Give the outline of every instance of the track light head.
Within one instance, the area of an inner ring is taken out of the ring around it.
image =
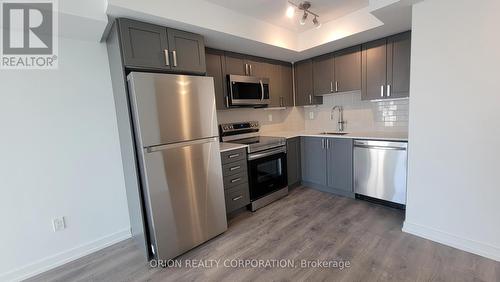
[[[299,22],[301,26],[302,25],[305,25],[307,17],[308,17],[308,14],[305,10]]]
[[[321,26],[321,24],[318,20],[316,16],[312,19],[314,20],[312,21],[314,25],[316,28],[320,28]]]

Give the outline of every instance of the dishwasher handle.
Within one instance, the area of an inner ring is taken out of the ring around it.
[[[355,140],[354,143],[354,147],[373,149],[392,150],[407,150],[407,142],[388,141],[362,140]]]
[[[372,149],[385,150],[395,150],[406,151],[406,148],[397,147],[393,147],[371,146],[360,145],[356,145],[353,147],[360,148]]]

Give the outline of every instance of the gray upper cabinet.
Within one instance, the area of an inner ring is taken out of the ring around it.
[[[388,54],[387,59],[388,63],[387,72],[387,95],[388,98],[396,98],[409,97],[410,77],[411,44],[411,32],[405,32],[388,38],[387,47],[387,52]]]
[[[246,74],[250,76],[261,77],[265,77],[269,78],[270,75],[272,71],[272,65],[266,61],[262,59],[258,58],[247,58],[245,61],[246,64],[248,69],[248,74]]]
[[[314,95],[323,95],[335,92],[334,91],[334,57],[332,53],[320,56],[319,56],[312,59],[313,77],[313,83]]]
[[[313,92],[313,64],[311,59],[307,60],[301,61],[294,64],[295,80],[295,106],[313,105],[322,104],[323,100],[322,96],[315,96]]]
[[[293,106],[293,92],[292,65],[289,63],[268,59],[230,52],[219,51],[224,52],[223,65],[223,72],[224,96],[227,96],[227,75],[236,75],[251,76],[269,78],[270,82],[269,86],[270,96],[270,102],[269,107],[284,107]]]
[[[291,186],[300,182],[301,180],[301,142],[300,137],[293,138],[287,139],[287,168],[288,186]]]
[[[270,97],[271,101],[270,102],[269,107],[283,107],[283,93],[282,84],[281,69],[280,65],[276,64],[270,64],[269,68],[270,68],[269,76],[268,77],[270,81],[269,89],[270,93]]]
[[[361,90],[361,47],[360,45],[349,48],[336,52],[334,56],[335,76],[335,80],[333,84],[333,90],[336,92],[341,92],[357,90]]]
[[[280,64],[281,85],[282,97],[282,103],[284,104],[280,105],[286,107],[294,106],[293,83],[292,65],[289,63],[284,63]]]
[[[117,21],[120,35],[124,65],[127,67],[138,68],[153,68],[157,69],[170,70],[170,66],[168,48],[167,29],[164,27],[146,23],[125,19],[118,19]]]
[[[200,35],[169,28],[167,29],[168,39],[168,44],[171,54],[172,60],[171,65],[174,72],[189,72],[202,74],[206,72],[205,51],[204,38]]]
[[[124,65],[128,68],[146,70],[150,69],[155,70],[163,70],[173,72],[203,74],[206,72],[204,38],[200,35],[142,22],[128,19],[121,18],[117,20],[119,28],[121,46]]]
[[[316,137],[302,137],[301,140],[302,179],[303,181],[320,185],[325,186],[327,185],[327,177],[326,173],[327,159],[325,143],[325,139]]]
[[[397,35],[363,44],[362,51],[362,100],[384,99],[401,98],[409,96],[411,34],[410,32],[406,32]]]
[[[224,59],[224,52],[222,51],[210,49],[206,49],[206,66],[207,76],[214,77],[214,83],[216,103],[216,109],[225,109],[227,104],[226,105],[226,100],[224,78],[224,69],[223,71],[224,63],[223,65]]]
[[[244,55],[235,53],[225,52],[225,68],[226,74],[239,75],[247,75],[248,68],[245,62],[245,58]]]
[[[271,75],[269,76],[270,82],[270,90],[271,102],[269,107],[288,107],[294,105],[293,96],[293,86],[292,67],[290,63],[281,62],[277,62],[271,65]]]
[[[362,100],[368,100],[381,99],[385,97],[385,86],[387,79],[386,75],[387,71],[387,41],[386,38],[370,42],[363,45],[362,58]]]
[[[353,143],[352,139],[329,138],[326,140],[327,144],[327,168],[328,182],[327,186],[333,189],[333,192],[338,191],[353,192],[352,176],[353,174]]]

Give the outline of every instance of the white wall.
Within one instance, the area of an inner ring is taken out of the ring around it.
[[[474,0],[427,0],[414,6],[413,15],[411,85],[409,136],[410,141],[407,216],[403,230],[500,261],[500,179],[500,95],[499,91],[500,65],[500,38],[497,33],[500,22],[500,0]]]
[[[125,238],[129,237],[129,223],[115,114],[106,48],[104,44],[59,38],[59,69],[52,71],[0,71],[1,98],[0,109],[1,136],[0,147],[0,220],[2,224],[0,260],[0,281],[20,278],[43,270]],[[57,232],[52,231],[52,217],[65,216],[67,229]]]

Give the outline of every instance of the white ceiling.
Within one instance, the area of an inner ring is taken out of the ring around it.
[[[286,16],[286,10],[289,4],[287,0],[207,0],[207,1],[234,11],[244,15],[262,20],[271,24],[279,26],[295,32],[302,32],[309,29],[315,28],[313,24],[311,15],[309,15],[305,25],[300,25],[299,20],[302,14],[297,8],[294,18],[290,18]],[[319,19],[322,24],[339,18],[369,5],[369,0],[308,0],[311,4],[310,12],[311,11],[319,15]],[[298,5],[303,0],[293,0],[292,2]]]
[[[197,33],[204,36],[206,46],[219,49],[292,62],[337,50],[394,34],[411,29],[411,19],[412,5],[420,0],[312,0],[312,11],[317,6],[322,22],[321,28],[311,28],[300,31],[294,30],[292,25],[285,24],[279,19],[272,18],[277,15],[284,19],[286,10],[286,0],[188,0],[176,1],[154,0],[143,1],[131,0],[107,0],[106,14],[111,18],[125,17]],[[350,9],[356,10],[341,15]],[[270,23],[275,20],[281,23]],[[336,4],[339,9],[333,9]]]

